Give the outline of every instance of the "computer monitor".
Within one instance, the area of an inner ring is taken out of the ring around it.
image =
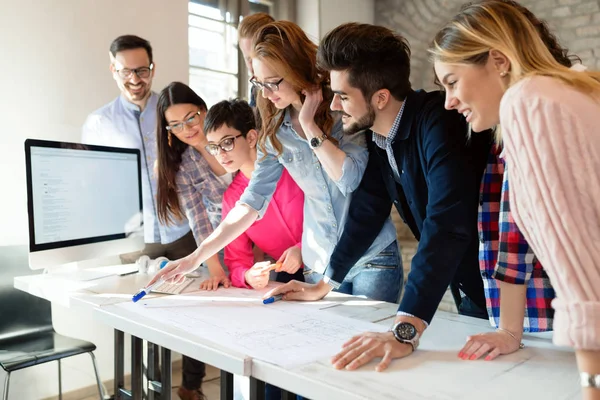
[[[142,206],[140,150],[41,140],[27,139],[25,143],[30,249],[29,261],[31,269],[38,269],[121,254],[140,250],[144,247]]]

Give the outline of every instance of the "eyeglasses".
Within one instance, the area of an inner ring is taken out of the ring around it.
[[[184,125],[191,127],[198,125],[201,121],[201,113],[202,112],[198,111],[189,118],[184,121],[175,124],[167,125],[166,130],[172,133],[177,134],[182,132],[184,128]]]
[[[235,147],[235,139],[246,135],[241,133],[236,136],[232,136],[222,139],[219,143],[215,144],[209,144],[205,146],[206,151],[210,153],[211,155],[216,156],[220,153],[220,149],[224,152],[228,152],[232,151]]]
[[[252,77],[249,82],[259,90],[262,90],[267,89],[272,92],[275,92],[279,90],[279,85],[283,82],[284,78],[281,78],[279,81],[275,82],[263,82],[265,83],[260,82],[254,77]]]
[[[153,64],[149,64],[151,65],[148,67],[141,67],[134,69],[124,68],[116,71],[121,79],[129,79],[132,75],[134,72],[140,79],[144,79],[149,77],[151,72],[153,68]]]

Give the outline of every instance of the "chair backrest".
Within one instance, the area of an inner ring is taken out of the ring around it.
[[[30,275],[32,272],[28,265],[28,246],[0,246],[0,340],[46,330],[52,329],[52,318],[50,302],[14,288],[13,283],[14,277],[24,275]]]

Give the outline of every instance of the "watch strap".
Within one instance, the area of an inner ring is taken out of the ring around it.
[[[587,388],[591,388],[600,389],[600,374],[590,374],[585,372],[581,372],[580,374],[580,378],[581,386]]]

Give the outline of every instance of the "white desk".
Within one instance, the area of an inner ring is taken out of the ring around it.
[[[133,292],[147,282],[147,276],[133,275],[124,277],[111,277],[91,282],[67,294],[47,288],[52,287],[48,278],[26,277],[15,278],[15,287],[50,300],[65,301],[75,307],[88,307],[98,319],[119,331],[128,333],[211,364],[226,371],[251,376],[254,380],[266,382],[314,400],[325,399],[450,399],[473,400],[483,398],[520,400],[544,397],[568,400],[581,398],[575,359],[573,351],[554,347],[546,335],[526,335],[524,342],[527,348],[490,362],[482,361],[464,361],[457,358],[457,353],[464,343],[466,336],[491,329],[486,321],[439,312],[424,336],[418,352],[404,360],[395,360],[386,372],[378,373],[373,370],[375,362],[356,371],[337,371],[332,368],[328,359],[288,369],[236,352],[205,340],[199,343],[191,333],[135,315],[113,304],[121,299],[129,301]],[[331,313],[390,326],[396,311],[396,305],[355,299],[344,295],[331,294],[325,302],[309,305],[319,312]]]
[[[89,281],[74,281],[48,274],[40,274],[36,275],[14,277],[14,287],[18,289],[66,307],[76,307],[86,312],[92,312],[96,309],[121,302],[130,302],[132,294],[136,292],[148,282],[151,276],[144,274],[135,274],[123,276],[116,275]],[[143,390],[143,375],[142,370],[143,344],[141,339],[132,334],[132,387],[131,392],[124,389],[124,331],[115,330],[114,344],[115,344],[114,392],[126,394],[134,399],[141,399]],[[171,374],[170,349],[161,349],[163,358],[162,373],[165,385],[171,387],[170,378]],[[158,362],[148,362],[148,378],[152,385],[155,377]],[[149,359],[156,360],[155,355],[158,350],[153,343],[148,343]],[[167,393],[163,394],[162,399],[170,400],[170,389]],[[164,295],[149,294],[147,298],[157,297]],[[121,266],[117,266],[114,270],[119,271]],[[150,392],[151,399],[154,393]],[[190,284],[189,290],[193,290]]]
[[[416,400],[451,399],[469,400],[482,399],[509,399],[513,400],[546,398],[566,400],[581,399],[581,393],[574,353],[571,349],[561,349],[552,345],[548,334],[526,335],[524,339],[525,349],[492,361],[466,361],[458,359],[457,354],[467,336],[492,329],[486,321],[443,312],[438,312],[422,339],[420,347],[416,353],[402,360],[394,360],[387,371],[379,373],[374,370],[375,361],[355,371],[336,371],[327,359],[288,370],[259,360],[253,360],[252,373],[253,377],[314,400],[325,399],[329,400],[380,399]],[[391,319],[380,322],[389,326]]]

